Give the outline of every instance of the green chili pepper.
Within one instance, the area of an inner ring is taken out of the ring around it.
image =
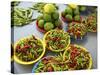
[[[11,13],[12,14],[11,18],[12,17],[11,21],[12,19],[11,24],[13,25],[20,26],[25,25],[35,20],[36,19],[32,19],[33,12],[32,9],[28,9],[30,8],[26,9],[15,7],[14,7]]]

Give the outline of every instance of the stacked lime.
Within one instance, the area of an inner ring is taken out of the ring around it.
[[[56,8],[53,4],[46,4],[44,7],[44,11],[42,15],[38,16],[37,20],[38,22],[38,27],[45,30],[46,31],[53,30],[51,29],[59,28],[61,25],[61,20],[59,18],[59,14]]]
[[[72,22],[74,19],[74,21],[81,22],[81,19],[80,12],[82,12],[86,10],[86,7],[84,6],[80,6],[72,4],[69,4],[66,8],[62,13],[62,17],[63,17],[67,20],[65,21]]]

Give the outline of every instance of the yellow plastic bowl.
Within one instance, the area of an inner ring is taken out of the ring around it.
[[[54,52],[58,52],[66,50],[69,46],[70,44],[70,39],[68,41],[68,43],[66,47],[62,49],[55,50],[51,48],[47,47],[45,37],[46,39],[46,35],[47,37],[49,33],[53,31],[59,31],[55,29],[56,30],[51,30],[46,33],[43,38],[43,40],[45,48],[46,48]],[[69,38],[70,38],[70,36],[68,36]],[[58,30],[61,31],[63,30]]]
[[[91,69],[93,65],[92,58],[90,54],[88,55],[90,56],[89,67],[86,69]],[[79,45],[74,44],[74,46],[82,48],[84,51],[87,51],[87,49]],[[70,47],[66,49],[63,55],[63,59],[65,60],[65,55],[66,51],[71,47],[69,46]]]
[[[28,38],[30,37],[27,37],[23,38],[18,41],[14,44],[14,59],[17,63],[25,65],[29,65],[35,63],[36,62],[42,58],[45,52],[45,48],[41,39],[34,37],[38,40],[41,41],[41,42],[43,46],[43,51],[41,55],[35,60],[27,62],[20,60],[15,54],[16,47],[19,42],[19,41],[24,40],[27,38]]]

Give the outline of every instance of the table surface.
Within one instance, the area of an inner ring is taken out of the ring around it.
[[[44,34],[38,31],[36,27],[36,21],[33,22],[27,25],[20,27],[13,27],[11,28],[11,32],[14,32],[11,37],[14,37],[14,39],[12,39],[12,43],[13,41],[14,43],[21,38],[28,36],[33,34],[34,35],[37,37],[41,38],[42,39]],[[97,69],[97,33],[88,32],[87,35],[83,41],[75,41],[73,42],[72,40],[73,43],[81,45],[87,49],[90,53],[92,55],[93,61],[93,69]],[[14,63],[14,73],[18,74],[21,73],[31,73],[32,71],[32,67],[33,69],[34,64],[30,65],[25,66],[27,65],[21,65],[15,62]],[[22,7],[25,8],[30,7],[35,3],[29,2],[21,2],[18,7]],[[59,6],[59,10],[57,11],[62,12],[65,8],[66,6],[63,4],[56,4]],[[40,14],[35,11],[32,12],[34,12],[33,17],[34,18],[35,18]],[[67,28],[66,29],[67,25],[67,24],[63,22],[63,30],[65,31]]]

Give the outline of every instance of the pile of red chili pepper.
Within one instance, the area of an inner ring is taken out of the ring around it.
[[[89,63],[90,59],[89,53],[81,48],[74,45],[71,45],[69,49],[67,51],[66,49],[65,57],[64,57],[66,61],[67,66],[68,64],[68,69],[70,70],[74,70],[87,69],[89,67]]]
[[[64,63],[63,61],[62,63],[62,59],[57,57],[58,56],[46,56],[48,57],[44,57],[39,63],[34,72],[36,73],[41,72],[48,72],[59,71],[63,71],[68,70],[68,66],[65,64]]]
[[[19,41],[16,47],[15,52],[16,56],[21,60],[26,62],[35,60],[42,54],[43,50],[43,46],[41,42],[42,41],[40,41],[33,36],[28,37],[30,38],[26,38]]]
[[[87,24],[86,24],[88,28],[88,31],[92,32],[96,32],[97,30],[97,19],[96,14],[92,14],[88,16],[87,19]]]
[[[86,26],[82,23],[74,22],[70,23],[69,23],[67,32],[69,33],[72,38],[78,39],[82,39],[85,34],[86,34],[87,30]]]
[[[48,33],[47,34],[45,39],[46,41],[45,42],[47,46],[47,48],[49,48],[51,50],[58,50],[58,52],[61,48],[62,49],[66,48],[70,39],[70,37],[67,32],[65,32],[61,30],[53,30]]]

